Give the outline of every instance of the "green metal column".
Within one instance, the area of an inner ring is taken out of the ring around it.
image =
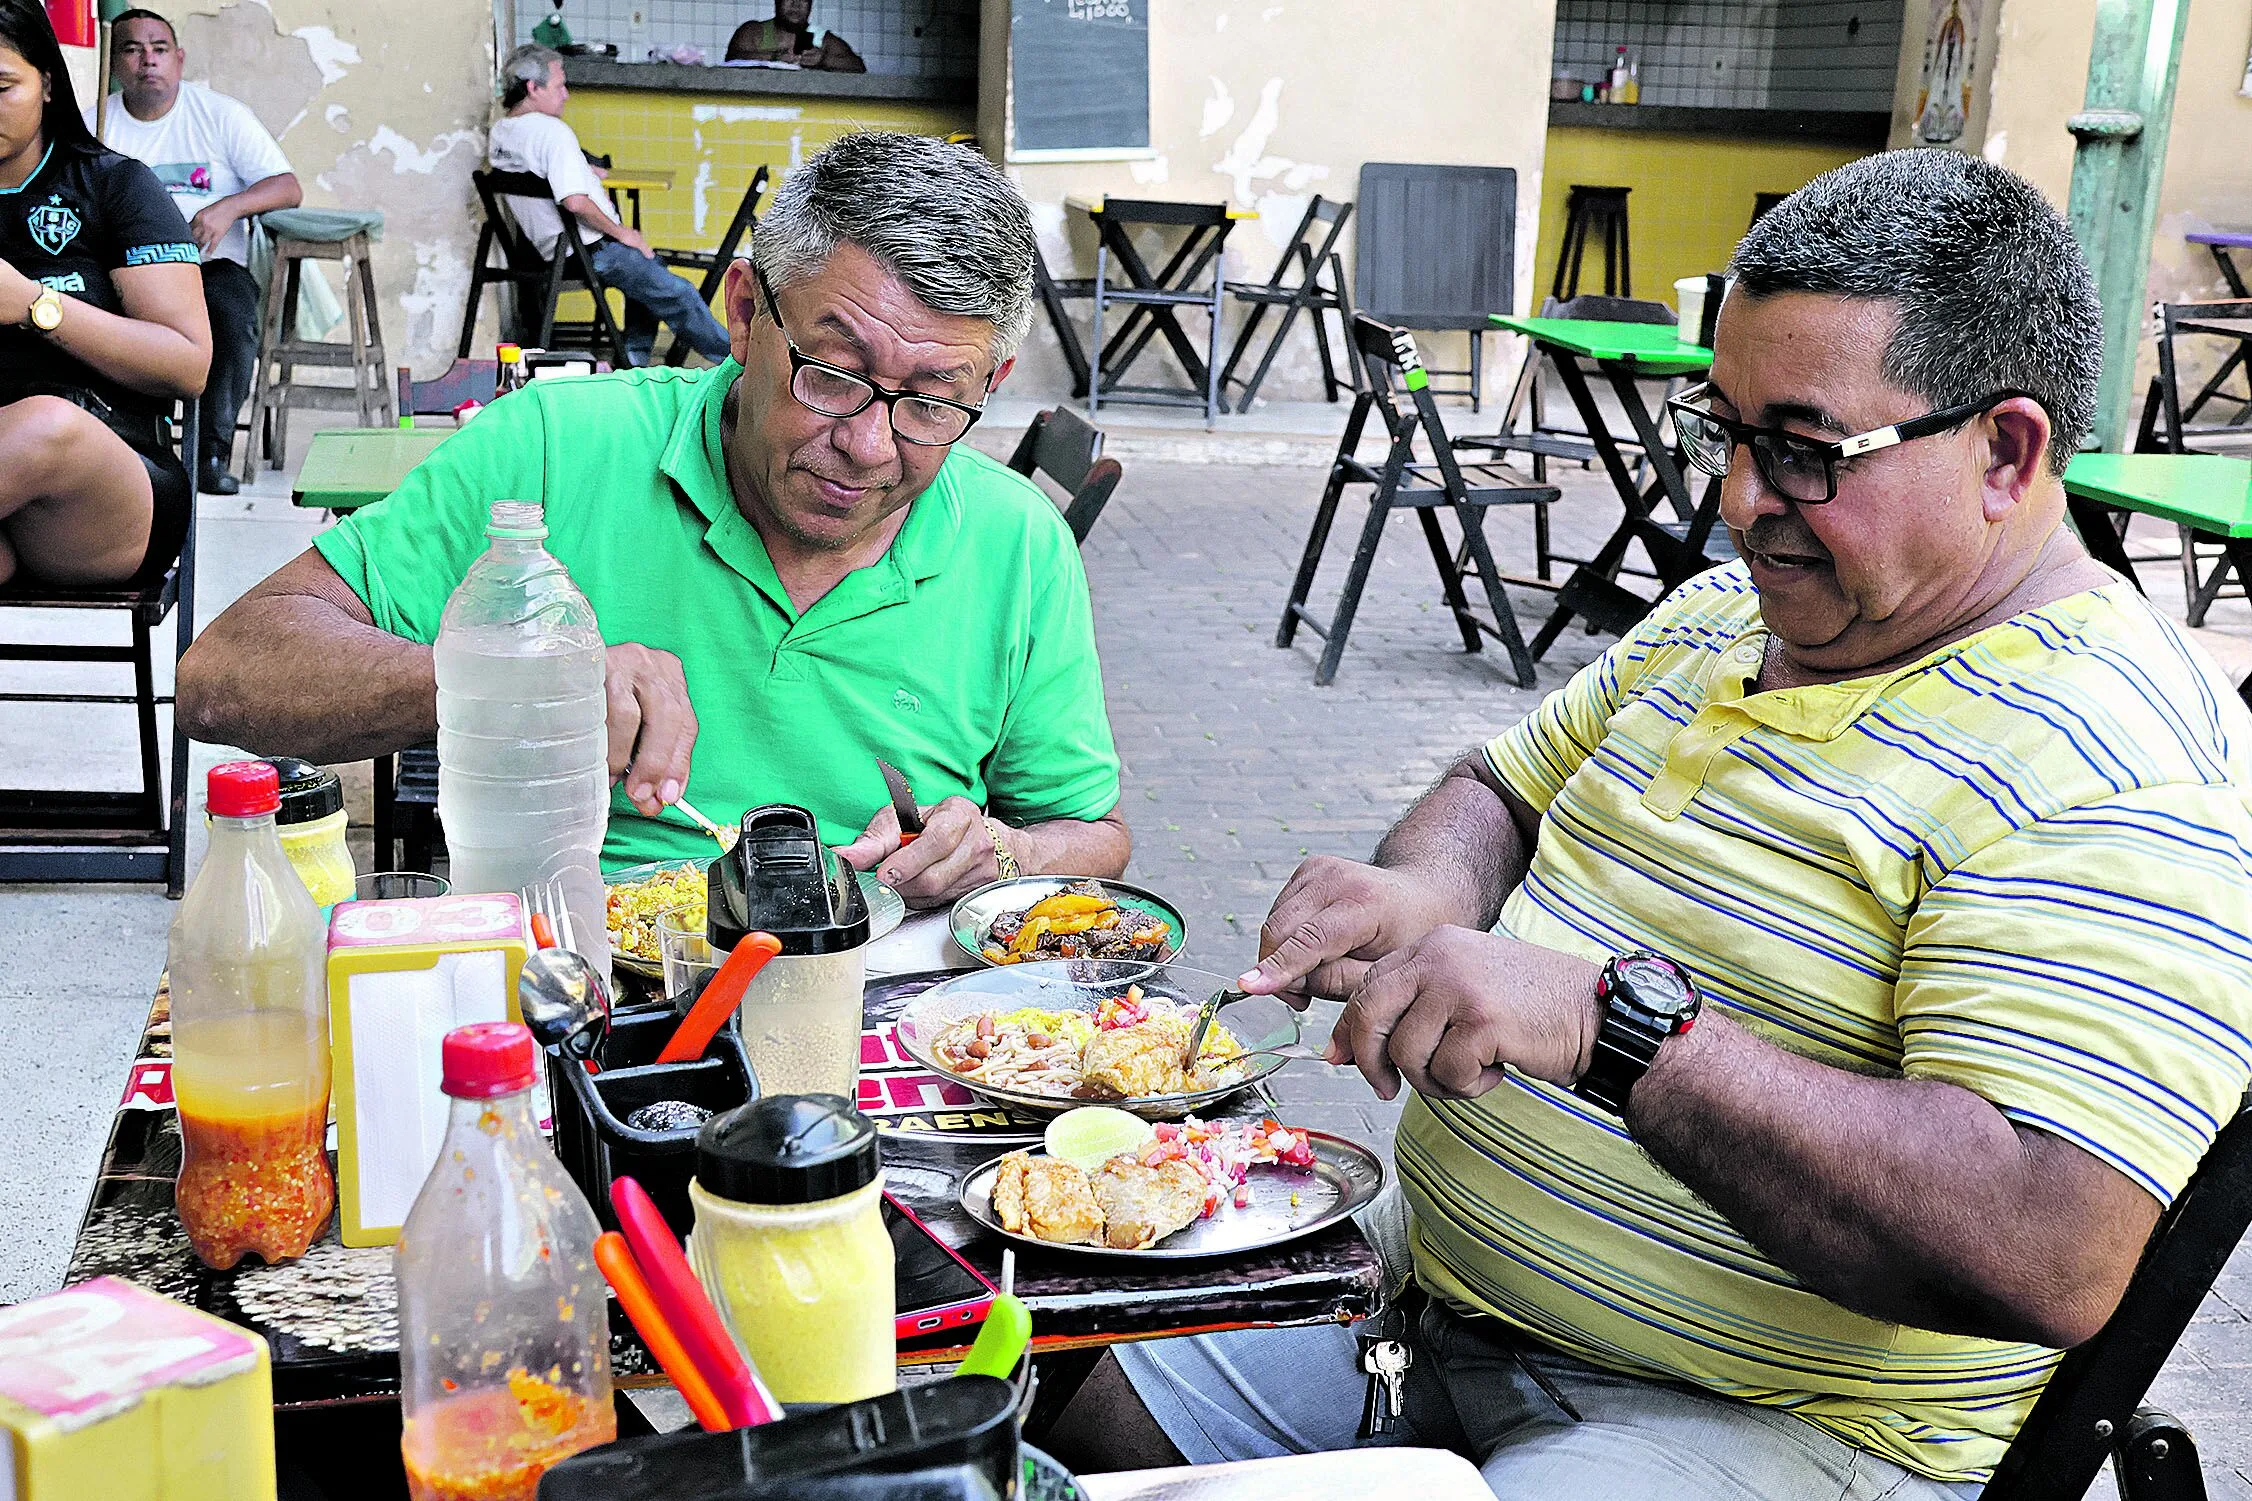
[[[2103,449],[2117,450],[2129,428],[2136,358],[2147,316],[2143,301],[2189,0],[2097,0],[2084,109],[2066,122],[2078,142],[2069,201],[2070,224],[2095,272],[2103,308],[2105,349],[2095,438]]]

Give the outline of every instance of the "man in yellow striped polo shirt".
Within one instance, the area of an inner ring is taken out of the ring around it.
[[[2102,341],[2093,281],[2064,223],[2030,186],[1994,165],[1945,152],[1899,152],[1830,172],[1763,217],[1737,250],[1710,383],[1674,404],[1689,457],[1724,480],[1722,515],[1743,560],[1694,579],[1521,723],[1452,770],[1385,838],[1371,864],[1309,860],[1275,902],[1248,990],[1350,995],[1330,1048],[1386,1094],[1412,1088],[1396,1151],[1425,1311],[1413,1342],[1405,1431],[1467,1451],[1500,1496],[1969,1497],[2006,1449],[2059,1356],[2109,1317],[2162,1207],[2181,1189],[2252,1075],[2252,721],[2212,665],[2066,529],[2060,471],[2091,423]],[[1350,1441],[1360,1388],[1281,1335],[1141,1350],[1119,1362],[1177,1450],[1197,1460]]]

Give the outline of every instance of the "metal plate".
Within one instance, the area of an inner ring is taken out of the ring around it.
[[[856,876],[869,909],[871,943],[895,930],[906,917],[905,903],[895,890],[877,880],[873,872],[856,872]],[[709,860],[673,860],[650,862],[618,870],[606,878],[606,889],[635,884],[661,872],[687,868],[709,869]],[[613,965],[618,969],[656,981],[662,981],[662,962],[641,959],[615,950],[615,935],[613,931]]]
[[[1179,1260],[1251,1252],[1312,1234],[1340,1221],[1375,1198],[1386,1176],[1381,1160],[1364,1146],[1328,1133],[1308,1130],[1317,1162],[1308,1170],[1269,1164],[1251,1169],[1252,1202],[1240,1210],[1228,1201],[1210,1218],[1197,1221],[1147,1249],[1133,1250],[1049,1242],[1003,1229],[991,1206],[991,1191],[1002,1157],[985,1163],[966,1176],[958,1199],[965,1212],[987,1229],[1006,1240],[1043,1251],[1135,1260]],[[1294,1191],[1300,1200],[1294,1207],[1289,1200]]]
[[[1145,993],[1195,1007],[1232,980],[1180,966],[1146,961],[1071,959],[1033,962],[970,971],[927,990],[910,1001],[897,1019],[894,1033],[902,1049],[923,1066],[982,1095],[1032,1111],[1052,1114],[1090,1103],[1111,1103],[1149,1119],[1173,1119],[1207,1108],[1268,1076],[1289,1060],[1272,1054],[1256,1059],[1241,1080],[1195,1093],[1099,1102],[986,1084],[947,1068],[937,1057],[934,1043],[941,1032],[960,1019],[985,1011],[1006,1012],[1026,1007],[1093,1012],[1106,997],[1121,996],[1137,984]],[[1222,1009],[1218,1019],[1246,1050],[1295,1043],[1300,1037],[1298,1012],[1274,997],[1253,996]]]
[[[950,929],[954,944],[979,964],[998,968],[982,953],[985,937],[996,919],[1007,913],[1026,909],[1044,898],[1090,877],[1022,876],[989,883],[959,898],[950,913]],[[1142,910],[1169,924],[1171,932],[1161,951],[1151,957],[1160,962],[1178,957],[1185,947],[1186,921],[1174,904],[1144,888],[1120,881],[1101,880],[1095,881],[1118,905]]]

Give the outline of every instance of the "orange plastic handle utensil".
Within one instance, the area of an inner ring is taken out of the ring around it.
[[[554,949],[558,945],[552,922],[545,912],[534,912],[529,920],[535,947],[540,950]]]
[[[756,932],[746,935],[733,950],[655,1060],[660,1065],[698,1060],[711,1040],[737,1009],[752,979],[767,962],[782,951],[780,941],[771,934]]]
[[[641,1339],[684,1398],[706,1432],[727,1432],[735,1426],[694,1362],[686,1354],[673,1330],[666,1324],[624,1238],[618,1232],[604,1232],[594,1246],[595,1259]]]
[[[780,1416],[780,1411],[726,1328],[654,1201],[632,1176],[619,1176],[612,1181],[611,1199],[620,1227],[661,1311],[736,1426],[756,1426]]]

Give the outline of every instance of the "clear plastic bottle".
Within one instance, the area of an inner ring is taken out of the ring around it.
[[[519,500],[494,503],[486,533],[492,541],[448,601],[435,647],[440,774],[439,809],[451,855],[451,880],[455,892],[514,892],[561,877],[579,951],[605,975],[609,965],[604,888],[597,859],[606,832],[609,792],[605,692],[606,653],[594,612],[560,563],[540,545],[547,534],[540,505]]]
[[[503,1022],[457,1027],[442,1044],[442,1088],[454,1102],[437,1162],[409,1214],[395,1248],[403,1419],[402,1449],[413,1501],[534,1501],[541,1475],[562,1459],[615,1437],[605,1285],[592,1256],[599,1229],[594,1214],[537,1129],[533,1105],[536,1050],[524,1026]]]
[[[169,971],[174,1060],[172,1075],[184,1148],[175,1204],[196,1254],[212,1268],[227,1269],[250,1252],[274,1263],[303,1255],[325,1226],[334,1206],[334,1184],[324,1147],[330,1064],[325,969],[325,927],[312,897],[283,850],[276,828],[279,776],[267,762],[233,762],[214,767],[207,777],[210,847],[169,932]]]

